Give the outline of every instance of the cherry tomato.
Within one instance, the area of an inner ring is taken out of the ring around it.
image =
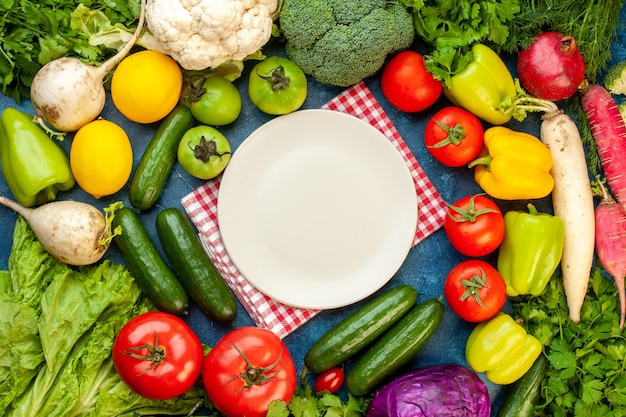
[[[242,106],[242,101],[241,96],[238,90],[231,82],[224,78],[220,77],[209,77],[203,83],[196,93],[190,105],[190,110],[192,114],[200,123],[212,126],[220,126],[229,124],[233,122],[239,117]]]
[[[424,135],[426,149],[435,159],[446,166],[457,167],[465,165],[475,159],[482,147],[484,140],[484,129],[479,118],[467,110],[454,106],[449,106],[438,111],[426,124]]]
[[[496,269],[485,261],[473,259],[461,262],[451,270],[446,279],[444,286],[444,295],[452,310],[463,319],[470,322],[480,322],[491,318],[497,314],[503,306],[506,300],[506,285],[503,279]]]
[[[180,396],[193,386],[199,378],[202,369],[204,354],[202,345],[198,337],[184,321],[170,313],[160,312],[147,312],[133,318],[121,329],[114,342],[112,350],[113,363],[121,379],[134,391],[140,395],[153,400],[166,400]]]
[[[290,113],[300,108],[303,104],[307,96],[307,78],[303,71],[294,63],[288,59],[280,56],[272,56],[256,64],[252,69],[249,78],[248,92],[251,102],[260,110],[271,115],[282,115]]]
[[[338,367],[333,367],[319,374],[316,379],[314,386],[315,392],[320,393],[326,391],[330,393],[334,393],[339,390],[344,380],[344,373],[342,369]]]
[[[208,396],[216,408],[227,417],[266,417],[269,403],[274,400],[283,400],[288,403],[294,394],[297,382],[295,367],[286,346],[279,337],[269,330],[251,326],[244,326],[236,329],[228,333],[219,340],[206,356],[203,369],[203,383]]]
[[[478,257],[486,255],[496,250],[503,241],[505,229],[503,214],[495,202],[484,195],[480,194],[467,196],[448,206],[448,210],[444,222],[444,229],[449,240],[454,248],[462,254],[467,256]]]
[[[434,78],[431,73],[427,71],[424,62],[423,56],[415,51],[403,51],[393,57],[384,67],[381,77],[381,86],[383,94],[390,104],[402,111],[407,112],[417,112],[426,109],[436,102],[440,96],[443,90],[442,83]]]
[[[206,180],[216,177],[222,172],[230,161],[231,153],[231,147],[226,137],[220,131],[210,126],[200,125],[191,128],[182,137],[178,147],[177,156],[178,160],[182,167],[186,172],[194,177]]]

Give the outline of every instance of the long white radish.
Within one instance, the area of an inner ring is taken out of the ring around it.
[[[44,65],[36,74],[32,82],[30,90],[30,98],[33,104],[37,116],[53,128],[63,132],[73,132],[99,116],[104,107],[106,99],[106,93],[103,83],[105,76],[125,57],[136,42],[143,27],[145,18],[145,0],[141,0],[141,11],[137,28],[128,43],[113,56],[99,66],[89,65],[73,57],[62,57],[51,61]]]
[[[572,119],[555,105],[544,114],[540,130],[540,139],[551,151],[553,158],[552,174],[555,183],[552,195],[554,214],[562,218],[565,229],[565,238],[561,266],[564,288],[571,320],[576,323],[580,322],[580,314],[587,290],[595,250],[595,229],[594,204],[584,149],[578,128]]]
[[[36,237],[50,254],[65,263],[78,266],[93,264],[101,259],[110,245],[113,235],[110,224],[113,218],[108,214],[122,203],[114,204],[107,212],[107,217],[97,208],[89,204],[75,201],[54,201],[35,208],[29,208],[22,206],[18,203],[0,195],[0,204],[10,208],[20,215],[28,222]]]

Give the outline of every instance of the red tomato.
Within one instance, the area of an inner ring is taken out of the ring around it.
[[[455,106],[449,106],[438,111],[428,122],[425,128],[424,138],[427,151],[438,161],[446,166],[455,167],[463,166],[474,160],[481,150],[484,140],[484,129],[479,119],[469,111]]]
[[[314,388],[317,393],[327,391],[331,393],[335,393],[341,386],[344,380],[344,373],[342,369],[338,367],[333,367],[319,374],[315,382]]]
[[[444,229],[453,247],[463,255],[474,257],[484,256],[496,250],[503,241],[505,231],[503,214],[498,206],[486,196],[480,194],[463,197],[453,204],[448,206],[448,211],[444,221]]]
[[[447,276],[444,286],[444,295],[448,304],[455,313],[464,320],[471,322],[482,322],[496,315],[504,305],[506,298],[506,285],[503,279],[496,269],[487,262],[480,260],[466,260],[454,267]]]
[[[205,359],[203,371],[203,383],[208,396],[216,408],[227,417],[266,417],[269,403],[274,400],[282,400],[289,403],[295,391],[297,381],[295,367],[286,346],[279,337],[269,330],[251,326],[246,326],[234,330],[226,334],[210,351]]]
[[[147,312],[132,319],[121,329],[114,342],[112,352],[114,365],[122,380],[133,390],[140,395],[153,400],[167,400],[181,395],[194,385],[201,373],[204,356],[202,344],[198,337],[184,321],[170,313],[160,312]]]
[[[443,88],[441,82],[434,79],[431,73],[427,71],[424,64],[424,60],[422,55],[414,51],[403,51],[396,55],[387,63],[383,69],[381,77],[381,86],[383,94],[391,105],[404,112],[417,112],[425,109],[435,103],[442,93]]]

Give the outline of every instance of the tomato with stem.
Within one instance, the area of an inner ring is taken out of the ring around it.
[[[482,148],[484,140],[484,129],[480,120],[471,112],[456,106],[449,106],[440,110],[431,117],[425,126],[424,140],[427,151],[438,161],[444,165],[452,167],[458,167],[466,165],[476,158]]]
[[[271,401],[280,400],[289,403],[294,394],[297,382],[295,366],[286,346],[279,337],[269,330],[251,326],[244,326],[229,332],[220,339],[206,356],[203,369],[203,383],[208,396],[215,408],[227,417],[265,417]]]
[[[465,196],[454,203],[448,205],[448,210],[444,222],[444,229],[449,240],[453,247],[463,255],[474,257],[484,256],[496,250],[504,240],[504,216],[496,203],[485,195],[480,194]]]
[[[182,319],[170,313],[155,311],[138,315],[125,324],[116,337],[112,350],[113,363],[121,379],[134,391],[140,395],[153,400],[167,400],[180,396],[193,386],[199,378],[202,369],[204,354],[202,344],[198,337]]]
[[[248,86],[248,94],[251,101],[262,112],[272,115],[282,115],[290,113],[300,108],[305,102],[307,95],[307,78],[303,71],[293,62],[285,57],[277,56],[271,56],[255,65],[250,74]]]
[[[470,322],[482,322],[495,316],[502,308],[506,300],[506,285],[503,278],[495,268],[484,260],[471,259],[462,262],[455,266],[449,273],[444,284],[444,296],[451,309],[461,318]]]
[[[190,105],[190,110],[195,119],[203,124],[211,126],[224,126],[232,123],[239,117],[242,107],[242,100],[238,89],[227,79],[220,77],[209,77],[196,90]]]
[[[232,153],[231,147],[227,138],[219,131],[213,127],[204,125],[201,125],[190,128],[182,137],[177,150],[177,157],[178,161],[184,170],[189,174],[197,178],[205,180],[211,179],[221,174],[228,164]]]

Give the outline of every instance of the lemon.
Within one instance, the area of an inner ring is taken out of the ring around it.
[[[78,185],[86,192],[97,198],[114,194],[126,184],[132,171],[133,159],[132,147],[129,138],[124,130],[118,125],[110,121],[102,119],[98,119],[81,127],[74,136],[70,150],[70,164],[72,172]]]
[[[111,82],[111,97],[116,108],[128,119],[135,122],[145,124],[159,121],[172,111],[178,102],[180,97],[183,81],[182,72],[177,62],[167,55],[157,51],[149,50],[144,50],[130,55],[123,59],[114,71]]]

